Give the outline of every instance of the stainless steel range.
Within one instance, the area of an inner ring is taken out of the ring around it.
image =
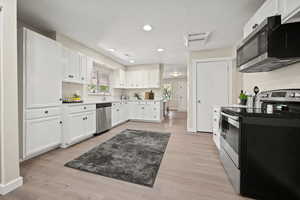
[[[300,199],[300,175],[299,171],[300,167],[299,153],[300,143],[300,89],[279,90],[263,92],[258,95],[258,108],[241,108],[223,107],[221,112],[222,118],[221,148],[220,153],[220,157],[225,170],[233,186],[237,192],[244,196],[261,199]]]

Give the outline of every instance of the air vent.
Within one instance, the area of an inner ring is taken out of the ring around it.
[[[210,35],[210,32],[202,32],[198,33],[194,33],[188,34],[188,35],[184,37],[185,42],[185,46],[188,47],[194,46],[197,45],[195,46],[205,45]]]

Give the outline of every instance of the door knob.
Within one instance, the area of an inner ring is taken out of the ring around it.
[[[196,101],[200,104],[201,102],[201,100]]]

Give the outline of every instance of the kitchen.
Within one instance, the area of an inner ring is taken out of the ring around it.
[[[18,102],[1,99],[0,110],[4,112],[0,124],[11,130],[1,133],[1,161],[0,192],[4,199],[57,199],[63,196],[68,199],[150,199],[241,199],[245,197],[259,199],[300,199],[297,172],[299,165],[296,157],[300,117],[299,46],[300,2],[295,0],[260,0],[223,3],[217,0],[210,2],[137,2],[129,4],[119,2],[112,10],[112,2],[92,1],[84,5],[79,1],[70,2],[25,0],[2,1],[0,5],[4,22],[4,30],[9,27],[15,34],[16,51],[9,49],[17,61],[8,72],[5,64],[0,66],[11,80],[1,80],[2,95],[9,96]],[[0,49],[6,51],[7,32],[3,32]],[[10,19],[16,22],[9,23],[7,16],[9,12],[19,14]],[[144,9],[157,10],[166,7],[166,13],[150,12]],[[219,15],[223,9],[232,10],[223,18]],[[17,107],[8,116],[7,107]],[[13,58],[3,54],[4,61]],[[234,23],[225,25],[231,19]],[[174,25],[174,21],[178,22],[181,26]],[[18,26],[5,26],[12,23]]]

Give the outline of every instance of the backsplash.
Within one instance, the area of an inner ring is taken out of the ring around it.
[[[141,96],[142,99],[146,98],[145,97],[145,92],[150,92],[152,90],[155,95],[154,96],[155,99],[161,99],[162,97],[162,91],[159,87],[158,89],[133,89],[123,90],[123,93],[121,94],[129,96],[130,99],[134,99],[134,94],[137,93]]]
[[[261,91],[279,89],[281,89],[300,88],[300,63],[297,63],[292,65],[273,71],[269,72],[255,73],[243,74],[243,86],[244,90],[250,93],[252,93],[254,85],[259,87]]]
[[[104,96],[106,100],[109,100],[120,99],[120,98],[122,94],[122,89],[112,89],[111,91],[111,95],[107,96],[101,95],[89,95],[88,92],[87,85],[78,84],[74,83],[69,83],[63,82],[62,87],[62,94],[63,98],[70,97],[74,95],[75,93],[79,93],[79,94],[85,102],[86,101],[94,101],[98,100],[102,101]]]

